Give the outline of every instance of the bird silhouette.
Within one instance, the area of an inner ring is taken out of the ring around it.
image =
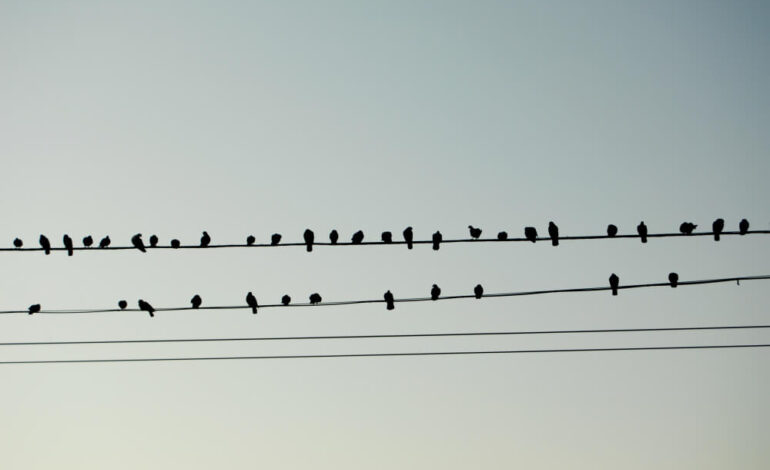
[[[111,243],[110,237],[109,236],[105,236],[100,242],[99,247],[102,248],[107,248]]]
[[[740,235],[744,235],[748,232],[749,228],[749,221],[745,218],[740,221],[739,226],[739,231]]]
[[[407,244],[407,248],[411,250],[413,247],[413,230],[411,226],[408,226],[403,232],[403,236],[406,243]]]
[[[468,225],[470,236],[474,239],[479,239],[482,233],[482,229],[473,227],[474,226]]]
[[[438,251],[440,247],[440,243],[441,243],[443,239],[442,235],[439,230],[433,234],[432,238],[433,246],[432,244],[433,250],[434,250]]]
[[[394,308],[394,297],[390,290],[388,290],[384,295],[384,299],[386,303],[386,309],[389,310],[393,310]]]
[[[332,245],[337,244],[339,237],[337,230],[332,230],[329,235],[329,238]]]
[[[683,222],[680,226],[680,231],[682,234],[691,235],[696,227],[698,226],[694,224],[689,222]]]
[[[672,288],[676,288],[678,284],[679,277],[677,273],[673,272],[669,273],[668,278],[670,285]]]
[[[309,296],[310,303],[314,305],[319,303],[322,301],[322,297],[317,293],[314,293]]]
[[[66,233],[63,237],[63,243],[67,251],[69,257],[73,255],[73,242],[71,238]]]
[[[647,243],[647,239],[648,231],[647,227],[643,221],[637,226],[637,231],[641,239],[642,244],[643,243]]]
[[[613,272],[609,278],[610,287],[611,287],[613,296],[616,296],[618,292],[619,281],[619,277],[615,274]]]
[[[146,253],[146,249],[142,239],[142,235],[139,233],[134,235],[131,239],[133,246],[137,248],[140,252]]]
[[[21,239],[17,238],[15,238],[13,242],[14,247],[17,248],[17,249],[22,247],[23,246],[23,242]]]
[[[355,244],[361,244],[364,238],[364,233],[360,230],[356,232],[355,232],[352,237],[352,243]]]
[[[120,300],[118,303],[119,308],[122,310],[126,309],[128,305],[127,301],[125,300]]]
[[[274,246],[278,245],[280,242],[282,237],[280,234],[276,233],[271,236],[271,245]]]
[[[717,218],[712,224],[712,231],[714,236],[714,240],[716,241],[720,241],[720,235],[724,229],[724,225],[725,225],[724,219],[720,218]]]
[[[154,315],[155,309],[147,302],[141,299],[138,300],[138,305],[140,310],[145,311],[149,313],[150,317],[154,317]]]
[[[614,237],[616,236],[618,232],[618,227],[613,224],[609,224],[607,227],[607,233],[608,237]]]
[[[507,232],[503,231],[502,231],[497,234],[497,239],[501,241],[504,241],[508,239],[508,235]]]
[[[211,241],[211,238],[207,232],[203,230],[202,235],[200,242],[200,247],[208,247]]]
[[[481,299],[483,295],[484,290],[482,286],[482,285],[479,284],[475,286],[474,290],[474,294],[476,299]]]
[[[312,252],[314,240],[314,233],[311,229],[306,229],[303,235],[304,240],[306,244],[306,251],[308,252]]]
[[[257,313],[258,305],[256,297],[251,293],[253,292],[248,292],[246,299],[247,305],[252,309],[252,313],[255,314]]]
[[[84,247],[89,248],[93,245],[93,240],[92,236],[88,235],[89,236],[84,237],[82,241],[84,246]]]
[[[255,243],[256,239],[253,235],[249,235],[246,240],[246,242],[248,246],[252,246]]]
[[[430,292],[431,294],[431,300],[435,300],[434,301],[438,299],[441,293],[441,289],[435,284],[433,284]]]
[[[192,307],[193,309],[197,309],[201,306],[202,302],[202,298],[197,294],[192,297],[191,301]]]
[[[49,255],[51,251],[51,247],[49,239],[44,235],[40,234],[39,242],[42,248],[43,248],[46,255]]]
[[[37,313],[41,311],[41,305],[39,304],[33,304],[28,307],[28,314],[31,315],[35,313]]]
[[[284,306],[285,306],[289,305],[291,301],[291,297],[288,295],[283,295],[281,301]]]
[[[150,236],[149,240],[150,248],[151,246],[153,248],[157,246],[159,242],[159,239],[156,234],[155,236],[154,234]]]
[[[524,231],[525,237],[525,238],[533,243],[535,243],[537,239],[537,231],[535,227],[525,227]]]
[[[552,244],[552,246],[558,246],[559,244],[559,230],[557,225],[551,221],[550,223],[549,221],[548,231],[551,238]]]
[[[386,232],[382,232],[381,236],[381,240],[385,243],[388,244],[392,243],[392,232],[388,231],[384,231]]]
[[[172,239],[170,243],[171,247],[175,249],[177,249],[181,247],[181,243],[180,240],[176,239]]]

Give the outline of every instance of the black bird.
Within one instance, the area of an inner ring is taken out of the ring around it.
[[[385,243],[389,244],[392,243],[392,234],[390,231],[386,231],[381,233],[381,240]]]
[[[322,300],[321,296],[317,293],[314,293],[309,296],[310,303],[314,305],[320,303]]]
[[[72,256],[73,254],[73,242],[71,238],[66,233],[63,237],[63,242],[64,246],[67,250],[68,256]]]
[[[131,239],[133,246],[137,248],[140,252],[146,253],[146,249],[142,239],[142,235],[139,233],[134,235]]]
[[[364,238],[364,233],[360,230],[356,232],[355,232],[352,237],[352,243],[355,244],[361,244]]]
[[[200,246],[202,247],[206,247],[210,244],[211,240],[211,238],[207,232],[203,230],[202,235],[200,242]]]
[[[126,300],[120,300],[118,303],[119,308],[122,310],[124,310],[126,307],[127,309],[128,304]]]
[[[672,288],[676,288],[678,284],[679,277],[677,273],[673,272],[671,272],[668,276],[669,283]]]
[[[525,227],[524,231],[525,237],[528,240],[534,243],[536,242],[537,236],[537,231],[535,227]]]
[[[507,240],[508,239],[508,235],[507,232],[503,231],[502,231],[497,234],[497,239],[501,241]]]
[[[694,224],[689,222],[683,222],[680,226],[680,232],[687,235],[691,235],[693,231],[693,230],[698,226]]]
[[[279,244],[282,237],[280,234],[276,233],[271,236],[271,245],[274,246],[278,245]]]
[[[473,239],[477,239],[481,236],[482,232],[481,228],[476,228],[470,225],[468,226],[470,234]]]
[[[411,250],[413,247],[413,230],[411,226],[408,226],[403,232],[403,236],[406,243],[407,244],[407,248]]]
[[[154,315],[155,309],[147,302],[141,299],[138,300],[138,305],[141,311],[146,311],[149,313],[150,317],[154,317]]]
[[[202,302],[202,298],[198,295],[196,294],[191,300],[192,307],[193,309],[197,309],[201,306]]]
[[[607,227],[607,235],[610,237],[614,237],[617,235],[618,231],[618,227],[613,224],[609,224]]]
[[[110,237],[109,236],[105,236],[100,242],[99,247],[102,248],[107,248],[111,243]]]
[[[647,239],[648,231],[647,227],[643,221],[637,226],[637,231],[641,239],[642,244],[643,243],[647,243]]]
[[[609,278],[610,287],[611,287],[613,296],[616,296],[618,292],[619,281],[619,277],[615,274],[613,272]]]
[[[394,308],[394,297],[392,293],[388,290],[384,295],[384,299],[386,302],[386,309],[389,310],[393,310]]]
[[[551,221],[549,224],[548,231],[552,241],[552,246],[558,246],[559,242],[559,230],[556,224]]]
[[[28,314],[31,315],[35,313],[37,313],[41,311],[41,305],[39,304],[33,304],[28,307]]]
[[[433,250],[439,250],[440,246],[440,242],[441,243],[443,239],[442,235],[439,230],[433,234],[432,238],[433,246]]]
[[[49,255],[51,251],[51,247],[50,242],[46,236],[41,234],[39,240],[39,242],[42,248],[43,248],[46,255]]]
[[[744,235],[748,232],[749,228],[749,221],[745,218],[740,221],[739,226],[739,231],[740,235]]]
[[[93,244],[93,240],[92,236],[88,235],[89,236],[84,237],[82,241],[84,246],[87,248],[91,247]]]
[[[15,238],[13,242],[13,243],[16,248],[20,248],[23,246],[23,242],[21,239],[17,238]]]
[[[431,291],[431,300],[435,300],[434,301],[438,299],[441,293],[441,289],[435,284],[433,284]]]
[[[482,286],[479,283],[474,289],[474,294],[476,299],[481,299],[483,295],[484,290]]]
[[[289,305],[291,301],[291,297],[288,295],[284,295],[281,300],[282,304],[285,306]]]
[[[715,241],[719,241],[721,232],[724,230],[724,226],[725,224],[724,219],[720,218],[717,218],[712,224],[712,229]]]
[[[306,245],[306,251],[308,252],[312,252],[314,240],[314,233],[311,229],[306,229],[303,235]]]
[[[170,243],[170,244],[172,248],[176,249],[180,248],[181,244],[181,242],[177,239],[172,239]]]
[[[155,234],[151,235],[149,239],[150,247],[154,247],[153,248],[157,246],[159,242],[159,238]]]
[[[256,299],[252,292],[248,292],[246,299],[247,305],[252,309],[252,313],[255,314],[257,313],[258,304]]]
[[[332,230],[329,235],[329,237],[331,244],[337,244],[339,237],[339,235],[337,231],[336,230]]]
[[[246,240],[247,245],[250,246],[254,244],[256,240],[256,239],[253,235],[249,235]]]

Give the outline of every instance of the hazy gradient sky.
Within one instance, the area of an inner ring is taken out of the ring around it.
[[[765,1],[406,2],[0,1],[0,245],[8,247],[17,235],[32,247],[42,232],[60,245],[62,234],[111,236],[114,244],[126,244],[135,232],[194,243],[206,229],[216,242],[242,242],[249,233],[264,243],[274,231],[295,242],[308,226],[321,238],[335,227],[346,240],[359,228],[371,238],[412,225],[419,239],[440,229],[446,238],[462,237],[470,224],[519,236],[526,224],[543,231],[553,219],[565,235],[601,233],[611,221],[627,234],[643,219],[653,231],[674,231],[684,219],[705,227],[721,216],[732,230],[746,216],[754,228],[769,229],[770,121],[770,8]],[[0,366],[0,465],[3,469],[168,468],[392,468],[762,469],[770,466],[767,350],[718,350],[501,356],[73,365]],[[694,239],[587,241],[561,244],[499,244],[402,247],[234,250],[84,253],[7,253],[0,255],[0,311],[41,303],[46,308],[113,307],[119,298],[148,300],[157,306],[185,305],[195,292],[209,305],[240,303],[250,290],[264,303],[276,303],[285,292],[300,300],[317,291],[328,300],[380,297],[388,288],[399,297],[425,296],[434,282],[448,294],[467,294],[480,281],[488,292],[604,285],[613,271],[626,283],[663,281],[671,270],[686,279],[770,273],[770,254],[765,237]],[[767,323],[770,294],[763,283],[552,296],[396,305],[391,313],[379,305],[262,311],[206,311],[194,313],[2,316],[0,341],[350,334],[676,326]],[[0,349],[0,359],[135,357],[591,347],[768,342],[767,332],[728,332],[557,337],[512,337],[298,343],[87,346]]]

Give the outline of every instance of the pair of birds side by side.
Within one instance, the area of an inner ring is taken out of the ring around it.
[[[609,278],[609,283],[612,294],[614,296],[618,295],[619,283],[619,277],[613,272]],[[670,287],[675,288],[679,285],[679,276],[676,272],[672,272],[668,274],[668,279]]]

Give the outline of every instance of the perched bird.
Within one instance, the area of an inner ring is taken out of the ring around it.
[[[403,236],[406,243],[407,244],[407,248],[411,250],[413,247],[413,230],[411,226],[408,226],[403,232]]]
[[[20,248],[23,246],[23,242],[21,239],[17,238],[15,238],[13,242],[14,247],[16,248]]]
[[[291,301],[291,297],[288,295],[284,295],[281,300],[282,304],[285,306],[289,305]]]
[[[389,289],[384,295],[384,299],[386,303],[386,309],[389,310],[393,310],[394,308],[394,297],[392,293],[391,293]]]
[[[246,299],[247,305],[252,309],[252,313],[255,314],[257,313],[258,304],[256,299],[252,292],[248,292]]]
[[[133,246],[137,248],[140,252],[146,253],[146,249],[142,239],[142,235],[139,233],[134,235],[131,239]]]
[[[66,233],[63,237],[63,242],[64,246],[67,250],[68,256],[72,256],[73,254],[73,242],[71,238]]]
[[[613,224],[609,224],[607,227],[607,235],[610,237],[614,237],[617,235],[618,231],[618,227]]]
[[[305,243],[306,243],[306,251],[308,252],[312,252],[314,240],[314,233],[311,229],[306,229],[303,235]]]
[[[537,239],[537,231],[535,227],[525,227],[524,231],[525,237],[525,238],[533,243],[535,243]]]
[[[558,246],[559,242],[559,230],[557,225],[551,221],[549,224],[548,231],[552,241],[552,246]]]
[[[252,246],[255,243],[256,239],[253,235],[249,235],[246,240],[246,242],[248,246]]]
[[[141,299],[138,300],[138,305],[140,310],[145,311],[149,313],[150,317],[154,317],[154,315],[155,309],[147,302]]]
[[[381,233],[381,240],[385,243],[389,244],[392,243],[392,234],[390,231],[386,231]]]
[[[43,248],[46,255],[50,255],[51,247],[49,239],[44,235],[40,234],[39,242],[42,248]]]
[[[364,238],[364,233],[360,230],[353,234],[352,239],[351,239],[353,244],[361,244]]]
[[[435,284],[433,284],[431,291],[431,300],[435,300],[434,301],[438,299],[441,293],[441,289]]]
[[[181,242],[177,239],[172,239],[170,243],[170,244],[172,248],[176,249],[180,248],[181,244]]]
[[[611,287],[613,296],[616,296],[618,292],[619,281],[619,277],[615,274],[613,272],[609,278],[610,287]]]
[[[484,290],[482,286],[479,284],[475,286],[474,290],[474,294],[476,299],[481,299],[483,295]]]
[[[105,236],[100,242],[99,247],[102,248],[107,248],[111,243],[110,237],[109,236]]]
[[[279,244],[282,237],[280,234],[276,233],[271,236],[271,245],[274,246],[278,245]]]
[[[443,238],[441,233],[439,232],[441,231],[438,231],[433,234],[432,238],[433,246],[433,250],[439,250],[440,246],[440,242],[441,243]]]
[[[643,243],[647,243],[647,239],[648,231],[647,227],[643,221],[637,226],[637,231],[641,239],[642,244]]]
[[[206,247],[210,244],[211,240],[211,238],[207,232],[203,230],[202,235],[200,242],[200,246],[202,247]]]
[[[739,231],[740,235],[744,235],[748,232],[749,228],[749,221],[745,218],[740,221],[739,226]]]
[[[497,239],[501,241],[507,240],[508,239],[508,235],[507,232],[503,231],[502,231],[497,234]]]
[[[198,295],[196,294],[191,300],[192,307],[193,309],[197,309],[201,306],[202,302],[202,298]]]
[[[473,239],[477,239],[481,236],[482,232],[481,228],[476,228],[470,225],[468,226],[470,234]]]
[[[329,237],[331,244],[337,244],[339,237],[339,235],[337,231],[336,230],[332,230],[329,235]]]
[[[84,237],[82,241],[84,246],[84,247],[88,248],[92,246],[94,241],[92,237],[93,236],[87,235],[89,236]]]
[[[321,296],[317,293],[314,293],[309,296],[310,303],[314,305],[320,303],[322,300]]]
[[[31,315],[35,313],[37,313],[41,311],[41,305],[39,304],[33,304],[28,307],[28,314]]]
[[[720,235],[724,229],[724,225],[725,225],[724,219],[720,218],[717,218],[712,224],[712,230],[714,237],[715,242],[720,240]]]
[[[126,300],[120,300],[118,303],[119,308],[122,310],[124,310],[126,307],[127,309],[128,304]]]
[[[668,276],[669,283],[672,288],[676,288],[678,284],[679,277],[677,273],[673,272],[671,272]]]
[[[159,238],[155,234],[151,235],[149,239],[150,247],[154,247],[153,248],[157,246],[159,242]]]
[[[693,231],[693,230],[698,226],[694,224],[689,222],[683,222],[680,226],[680,232],[687,235],[691,235]]]

